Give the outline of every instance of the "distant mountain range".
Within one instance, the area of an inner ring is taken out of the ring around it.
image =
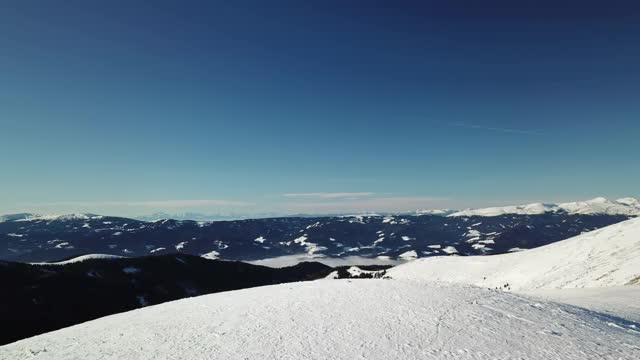
[[[553,204],[546,204],[538,203],[516,206],[495,207],[476,209],[469,209],[461,211],[448,213],[447,216],[496,216],[509,214],[530,215],[549,213],[584,214],[598,214],[617,215],[640,216],[640,199],[632,198],[625,198],[612,201],[602,197],[598,197],[590,200],[584,201]]]
[[[545,204],[541,203],[535,203],[523,205],[467,209],[463,210],[447,209],[421,209],[414,212],[397,213],[377,212],[376,215],[429,215],[452,216],[495,216],[507,214],[540,214],[548,212],[565,212],[569,214],[595,214],[628,215],[636,216],[640,215],[640,199],[629,197],[613,201],[602,197],[598,197],[590,200],[574,202]],[[256,213],[255,214],[233,213],[206,214],[193,212],[172,213],[159,212],[151,214],[135,216],[134,219],[145,221],[154,221],[166,219],[181,220],[206,221],[237,220],[280,217],[324,217],[354,215],[343,213],[309,214]],[[357,215],[366,215],[362,213]]]
[[[144,221],[156,221],[165,219],[182,220],[205,221],[241,220],[246,219],[267,218],[283,216],[282,214],[276,213],[260,213],[250,214],[230,213],[208,214],[193,212],[172,213],[160,212],[146,215],[135,216],[134,219]]]
[[[411,214],[391,215],[372,214],[316,217],[289,217],[206,222],[201,221],[165,219],[151,222],[119,217],[111,217],[92,214],[46,215],[20,214],[4,216],[0,225],[0,259],[25,262],[47,262],[90,253],[110,254],[129,257],[178,253],[231,260],[255,260],[293,255],[308,259],[328,258],[367,257],[382,261],[395,260],[403,261],[416,258],[456,254],[461,255],[484,255],[512,252],[548,244],[619,222],[640,214],[637,199],[623,199],[614,201],[598,198],[590,201],[552,205],[541,204],[451,212],[419,212]]]
[[[640,216],[640,199],[631,197],[614,200],[609,200],[603,197],[598,197],[590,200],[562,203],[534,203],[522,205],[481,208],[471,208],[463,210],[449,209],[420,209],[413,212],[393,213],[386,212],[339,213],[307,214],[285,214],[273,212],[269,213],[229,213],[207,214],[195,212],[187,212],[173,213],[159,212],[131,217],[136,220],[153,222],[167,219],[176,220],[209,221],[240,220],[285,217],[323,217],[356,216],[422,215],[459,216],[495,216],[508,214],[531,215],[553,212],[563,212],[569,214],[596,214],[619,215]],[[28,213],[21,213],[17,214],[0,215],[0,222],[13,220],[30,219],[62,219],[66,217],[83,214],[45,215]]]

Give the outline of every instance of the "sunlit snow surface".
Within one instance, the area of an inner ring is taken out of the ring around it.
[[[616,224],[566,240],[530,250],[493,256],[447,257],[435,257],[416,260],[396,267],[388,271],[389,276],[399,279],[414,279],[443,281],[473,284],[484,287],[507,287],[512,290],[528,290],[544,288],[569,288],[622,286],[640,281],[640,217]]]
[[[103,254],[87,254],[70,259],[58,262],[48,263],[32,263],[35,265],[63,265],[80,262],[89,260],[100,259],[117,259],[125,257],[115,255]]]
[[[559,289],[538,289],[525,292],[530,295],[586,308],[596,311],[627,319],[640,324],[640,286],[621,286],[619,287],[581,288]]]
[[[404,280],[322,280],[262,287],[215,294],[176,301],[107,317],[0,347],[0,359],[325,359],[601,359],[640,359],[640,334],[634,328],[637,324],[566,305],[561,305],[511,293],[461,285]]]

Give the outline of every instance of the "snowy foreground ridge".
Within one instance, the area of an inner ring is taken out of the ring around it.
[[[0,347],[0,358],[5,359],[364,359],[640,359],[640,333],[639,324],[573,307],[535,299],[506,292],[464,285],[418,282],[406,280],[320,280],[320,281],[285,284],[221,293],[181,300],[107,317]]]
[[[472,284],[485,287],[503,287],[508,284],[508,289],[528,291],[534,289],[600,287],[640,284],[640,218],[635,218],[569,239],[534,249],[516,253],[491,256],[457,257],[434,257],[421,259],[389,269],[388,276],[399,279],[417,279]]]

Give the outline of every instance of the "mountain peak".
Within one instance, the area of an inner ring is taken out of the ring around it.
[[[565,212],[569,214],[578,214],[591,215],[602,214],[615,215],[640,216],[640,201],[633,198],[626,198],[615,201],[611,201],[604,197],[597,197],[590,200],[553,204],[534,203],[530,204],[514,206],[495,207],[475,209],[468,209],[451,214],[448,216],[495,216],[511,214],[520,215],[531,215],[542,214],[552,212]]]

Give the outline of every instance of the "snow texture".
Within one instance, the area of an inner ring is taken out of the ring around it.
[[[569,304],[627,319],[640,324],[640,286],[619,286],[621,287],[591,288],[548,289],[539,289],[525,292],[526,294],[550,300]]]
[[[425,209],[423,210],[418,210],[416,211],[416,215],[435,215],[446,216],[456,212],[455,210],[445,209]]]
[[[203,254],[200,256],[207,259],[214,260],[218,259],[220,255],[220,253],[216,251],[211,251],[211,252]]]
[[[347,271],[351,276],[355,277],[359,277],[364,275],[376,278],[382,278],[385,273],[384,269],[383,271],[377,270],[372,271],[370,270],[364,270],[356,266],[351,266],[351,267],[347,269]],[[326,278],[330,279],[332,277],[328,276]],[[337,272],[333,271],[330,275]]]
[[[19,219],[15,221],[50,221],[79,220],[98,219],[102,218],[102,216],[90,214],[75,213],[73,214],[69,214],[59,215],[51,214],[47,215],[33,214],[23,219]]]
[[[418,255],[416,251],[415,250],[411,250],[401,254],[397,257],[401,258],[399,259],[412,260],[418,257]]]
[[[99,259],[116,259],[123,258],[122,256],[105,254],[89,254],[80,256],[71,259],[58,262],[50,263],[31,263],[37,265],[62,265],[80,262],[88,260]]]
[[[395,359],[640,359],[640,334],[634,327],[636,323],[567,305],[563,305],[521,295],[458,284],[419,282],[407,280],[321,280],[317,281],[276,285],[215,294],[181,300],[110,316],[0,347],[0,359],[132,359]]]
[[[569,239],[534,249],[495,256],[435,257],[421,259],[389,269],[388,275],[394,278],[432,280],[473,284],[484,287],[507,287],[513,290],[529,290],[543,288],[572,288],[618,286],[627,285],[640,278],[640,218],[635,218]]]

